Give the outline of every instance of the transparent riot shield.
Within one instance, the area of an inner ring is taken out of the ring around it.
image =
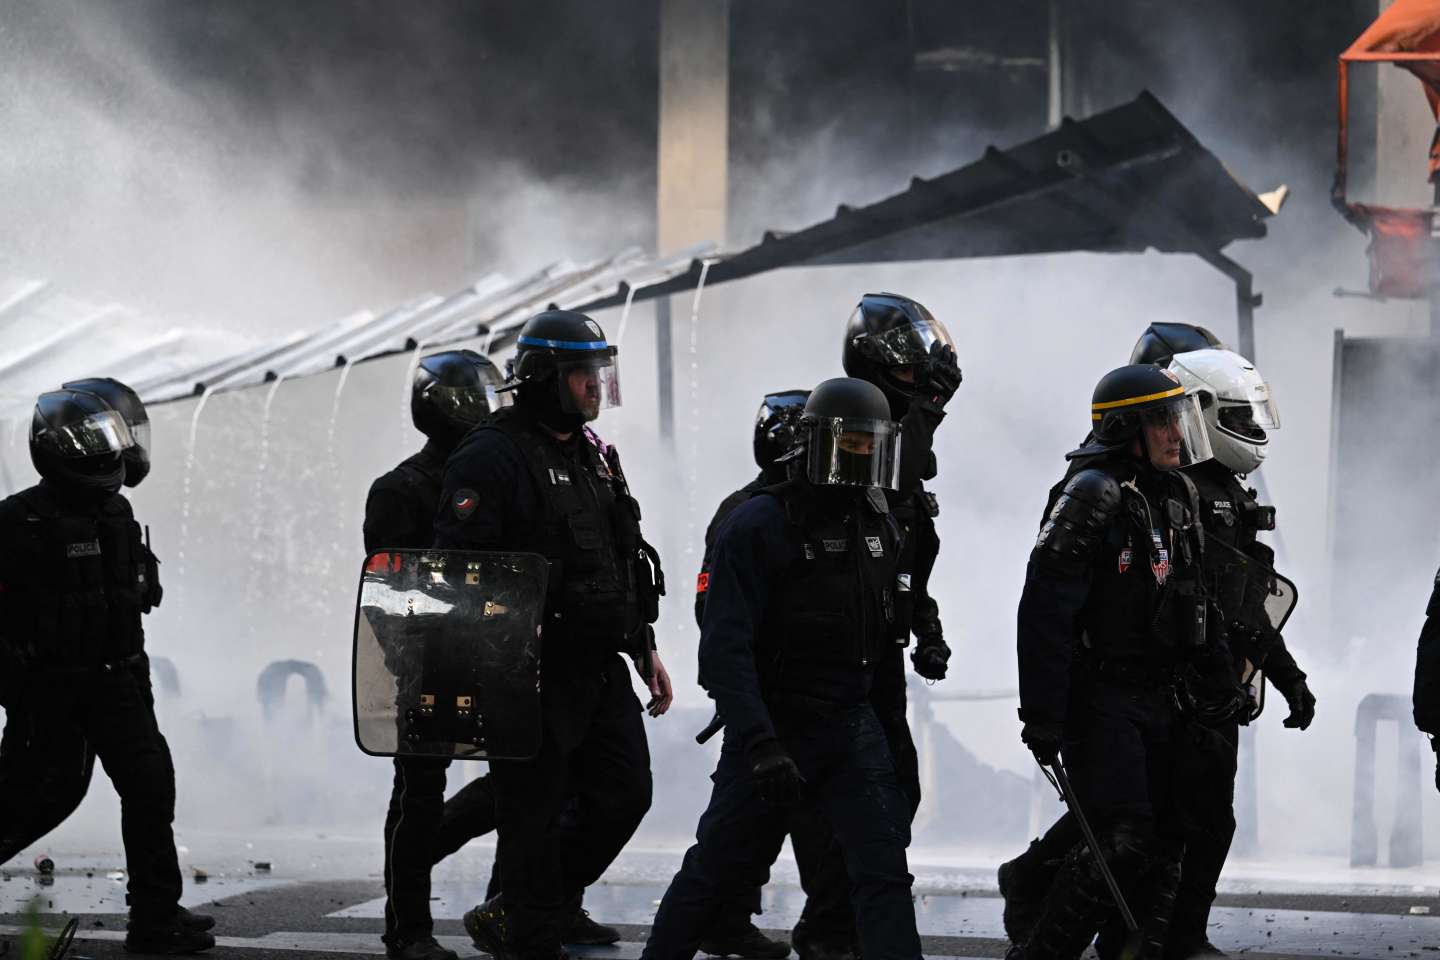
[[[1233,603],[1237,618],[1257,628],[1267,626],[1276,633],[1282,632],[1298,602],[1298,591],[1293,581],[1277,572],[1268,564],[1217,539],[1206,539],[1206,550],[1220,549],[1225,556],[1225,566],[1240,569],[1244,578],[1238,580],[1238,590],[1222,588],[1221,604]],[[1264,709],[1266,688],[1264,671],[1246,660],[1242,681],[1249,690],[1252,705],[1249,720],[1258,719]]]
[[[354,629],[352,688],[356,742],[364,753],[379,756],[419,756],[452,759],[530,759],[538,753],[541,734],[539,688],[540,633],[548,573],[548,562],[538,554],[465,551],[408,550],[376,552],[367,557],[361,578]]]

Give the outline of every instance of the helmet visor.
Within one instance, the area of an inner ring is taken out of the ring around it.
[[[557,362],[557,387],[560,393],[561,407],[566,413],[580,413],[587,421],[595,419],[601,410],[621,406],[621,391],[616,354],[613,347],[606,352],[590,354],[573,360],[561,360]]]
[[[36,442],[45,446],[65,459],[75,459],[106,454],[116,454],[135,446],[135,440],[123,417],[117,412],[111,410],[91,414],[77,422],[57,427],[50,427],[36,435]]]
[[[953,342],[945,327],[937,319],[926,322],[912,323],[874,334],[861,334],[851,341],[862,355],[883,366],[907,366],[921,363],[929,356],[932,346],[937,343],[954,347]]]
[[[505,394],[506,401],[497,399],[494,386],[489,385],[449,386],[433,383],[424,390],[424,398],[448,421],[457,425],[474,426],[489,413],[510,400],[509,395]]]
[[[1253,403],[1238,403],[1221,400],[1216,411],[1216,423],[1221,430],[1249,443],[1263,444],[1268,442],[1267,429],[1275,429],[1278,425],[1278,418],[1273,415],[1273,404],[1268,400],[1263,404]]]
[[[1143,445],[1153,465],[1159,469],[1173,469],[1187,466],[1210,459],[1213,454],[1197,398],[1188,394],[1138,411]]]
[[[807,477],[816,485],[875,487],[894,490],[898,488],[900,440],[900,425],[892,421],[861,418],[822,418],[810,420],[807,456]]]
[[[133,441],[133,446],[148,459],[151,449],[151,426],[149,420],[129,424],[129,428]]]

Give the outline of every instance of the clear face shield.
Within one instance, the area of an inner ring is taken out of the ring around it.
[[[1138,411],[1142,447],[1154,467],[1161,470],[1169,470],[1184,467],[1210,459],[1213,455],[1197,398],[1189,394],[1172,399],[1164,404]]]
[[[813,484],[831,486],[876,487],[893,490],[898,489],[900,439],[900,425],[892,421],[858,418],[813,418],[808,423],[808,441],[806,455],[807,477]]]
[[[57,427],[51,427],[36,436],[36,442],[45,446],[65,459],[77,459],[106,454],[117,454],[136,446],[135,438],[121,415],[113,410],[91,414],[79,422]],[[148,440],[148,422],[145,426]]]
[[[1260,444],[1268,442],[1267,431],[1279,428],[1280,424],[1277,408],[1266,386],[1262,384],[1258,390],[1247,391],[1248,396],[1242,398],[1220,397],[1217,401],[1216,422],[1220,429],[1233,435],[1237,438],[1251,443]]]
[[[852,341],[859,352],[878,364],[892,368],[911,368],[925,361],[936,343],[954,347],[954,343],[944,325],[938,319],[926,322],[909,324],[878,333],[859,335]],[[908,370],[894,372],[902,380],[907,379],[905,374],[910,372],[913,381],[913,371]]]
[[[616,348],[610,346],[605,353],[590,354],[581,359],[571,360],[559,360],[556,365],[557,373],[557,388],[560,394],[561,408],[564,412],[580,414],[587,421],[594,421],[601,410],[621,406],[621,395]]]
[[[148,461],[151,450],[151,423],[147,420],[127,425],[133,439],[133,445]]]

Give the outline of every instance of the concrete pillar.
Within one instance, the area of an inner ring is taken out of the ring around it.
[[[724,242],[727,210],[729,33],[729,0],[660,0],[658,207],[658,253],[665,254],[704,241]]]
[[[708,240],[724,245],[728,202],[728,142],[729,0],[660,0],[659,106],[657,180],[657,252],[664,255]],[[673,342],[670,299],[656,300],[659,426],[662,437],[672,444],[674,436]],[[689,308],[687,298],[680,315]]]

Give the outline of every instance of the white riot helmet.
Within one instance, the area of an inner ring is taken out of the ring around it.
[[[1203,349],[1174,355],[1167,368],[1177,375],[1189,394],[1196,395],[1199,399],[1214,457],[1237,474],[1248,474],[1258,469],[1265,457],[1268,440],[1267,431],[1280,428],[1279,416],[1268,385],[1250,361],[1228,349]]]

